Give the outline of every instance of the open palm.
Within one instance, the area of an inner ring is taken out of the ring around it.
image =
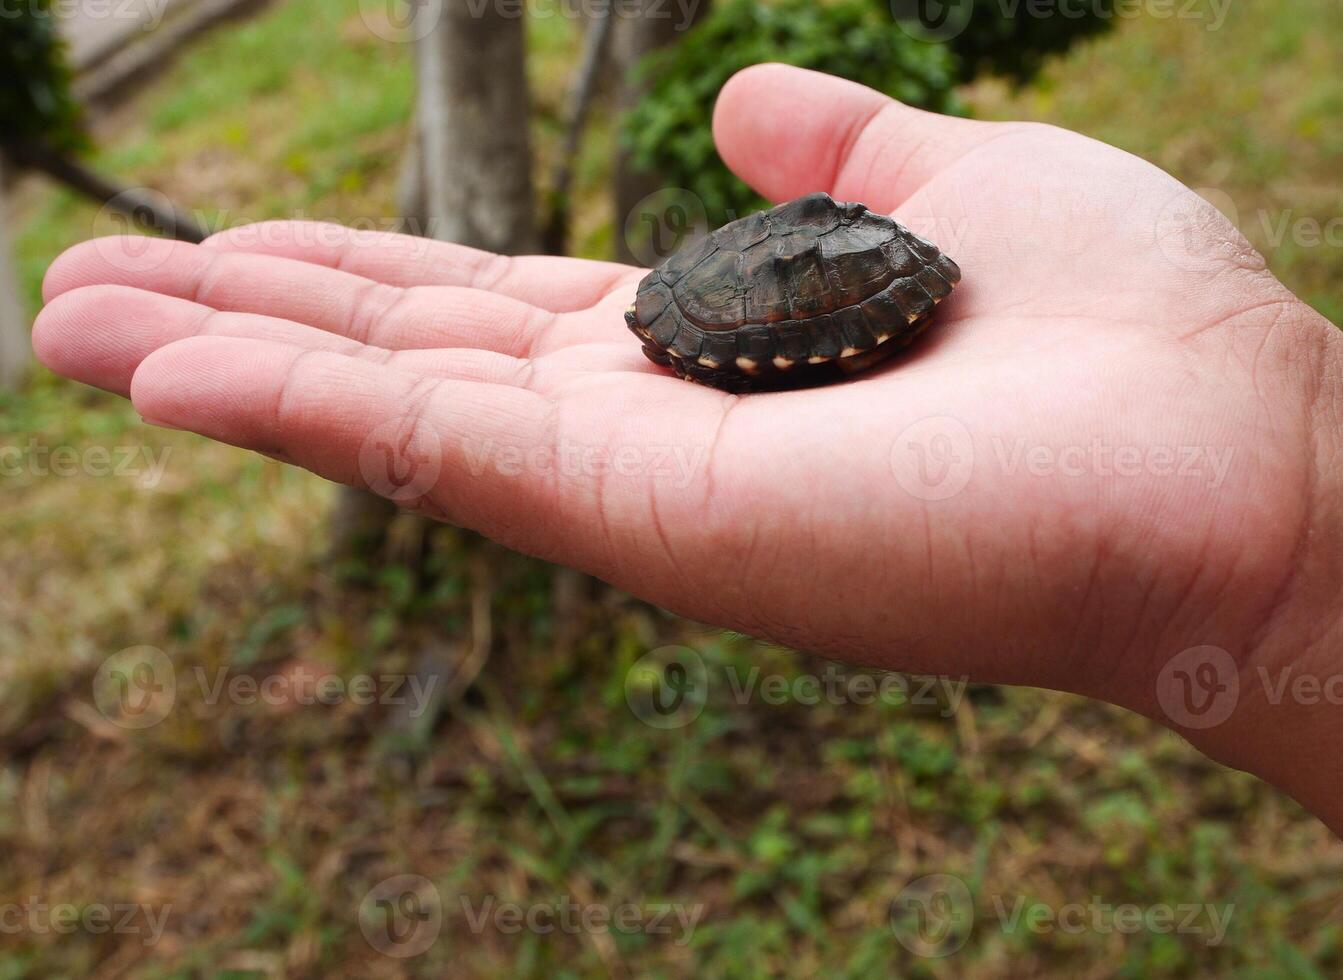
[[[725,88],[714,122],[721,154],[740,175],[776,201],[819,189],[891,214],[958,260],[965,277],[922,342],[890,366],[828,388],[740,397],[681,382],[646,361],[621,319],[644,270],[554,257],[507,259],[445,244],[294,222],[236,228],[202,245],[109,238],[75,247],[52,266],[34,344],[45,363],[71,377],[130,395],[145,418],[267,453],[347,484],[364,485],[533,554],[578,567],[691,617],[849,659],[1078,690],[1144,708],[1155,663],[1192,643],[1218,644],[1248,655],[1278,610],[1311,515],[1317,447],[1310,431],[1333,332],[1273,279],[1258,256],[1212,208],[1155,167],[1107,146],[1049,127],[954,120],[912,110],[850,83],[776,65],[746,70]]]

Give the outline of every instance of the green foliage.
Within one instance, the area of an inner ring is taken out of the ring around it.
[[[31,0],[5,13],[0,22],[0,75],[5,81],[0,90],[0,138],[7,141],[39,140],[58,150],[78,149],[85,144],[79,107],[70,94],[70,72],[65,62],[63,46],[56,29],[56,20],[50,9],[50,0]]]
[[[751,0],[727,0],[716,7],[682,42],[654,54],[642,68],[651,82],[649,94],[625,120],[625,134],[637,167],[660,175],[669,185],[683,187],[700,197],[712,224],[759,208],[762,200],[727,170],[716,154],[711,131],[712,108],[722,85],[736,72],[757,62],[778,61],[835,74],[892,94],[910,104],[945,112],[957,109],[951,90],[955,80],[955,63],[945,46],[919,43],[893,28],[889,15],[883,16],[866,0],[819,4],[812,0],[781,0],[775,4]]]
[[[1065,0],[1024,0],[1017,4],[962,0],[973,5],[965,29],[948,42],[957,59],[959,80],[966,81],[985,73],[1004,75],[1019,83],[1027,82],[1038,73],[1048,56],[1066,51],[1075,41],[1107,31],[1115,21],[1115,0],[1095,0],[1085,5]],[[888,0],[876,0],[885,9]]]
[[[717,5],[686,39],[651,56],[641,68],[650,80],[649,93],[624,122],[624,138],[633,151],[635,167],[660,175],[667,185],[686,189],[702,200],[711,226],[761,207],[764,201],[727,170],[716,154],[711,129],[713,104],[723,84],[738,70],[759,62],[778,61],[825,72],[878,89],[910,105],[941,112],[958,112],[953,86],[987,71],[1025,82],[1039,70],[1048,55],[1065,50],[1076,39],[1105,30],[1113,23],[1113,0],[1099,0],[1084,11],[1067,8],[1067,14],[1055,9],[1056,0],[1009,5],[970,0],[962,31],[944,43],[917,39],[917,30],[901,30],[893,20],[891,0],[728,0]]]

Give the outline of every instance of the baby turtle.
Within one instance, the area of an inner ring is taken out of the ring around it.
[[[645,355],[685,379],[735,392],[789,388],[835,380],[874,364],[906,346],[929,324],[934,308],[962,277],[958,266],[931,243],[859,203],[837,203],[826,193],[815,193],[729,223],[664,262],[640,283],[634,305],[625,313],[628,326],[642,340]]]

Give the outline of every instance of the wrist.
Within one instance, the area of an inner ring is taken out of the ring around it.
[[[1248,634],[1220,645],[1188,646],[1158,664],[1150,702],[1140,709],[1179,732],[1212,758],[1255,774],[1285,791],[1343,836],[1343,632],[1343,334],[1303,303],[1281,321],[1285,327],[1275,342],[1293,351],[1289,359],[1298,372],[1299,410],[1307,430],[1306,451],[1312,460],[1297,541],[1279,584]]]

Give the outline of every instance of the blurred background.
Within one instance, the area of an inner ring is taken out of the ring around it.
[[[1054,122],[1128,149],[1193,185],[1234,219],[1286,284],[1336,323],[1343,322],[1343,7],[1337,0],[1080,2],[801,0],[317,0],[21,0],[0,10],[0,937],[0,977],[1159,976],[1331,977],[1343,970],[1343,848],[1310,816],[1257,780],[1218,767],[1149,721],[1080,698],[843,668],[675,618],[613,589],[242,451],[143,425],[123,400],[57,379],[31,363],[27,337],[46,265],[70,243],[134,229],[189,239],[271,217],[307,217],[437,237],[510,252],[545,251],[654,264],[698,233],[763,204],[716,160],[708,123],[717,88],[739,67],[772,59],[824,69],[938,111]]]

